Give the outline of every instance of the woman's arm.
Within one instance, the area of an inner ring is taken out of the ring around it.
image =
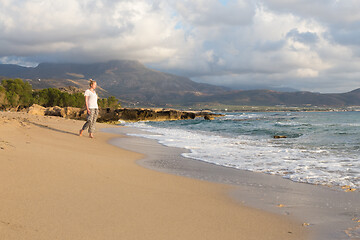
[[[89,105],[88,107],[89,96],[85,96],[85,101],[88,115],[89,113],[90,115]]]

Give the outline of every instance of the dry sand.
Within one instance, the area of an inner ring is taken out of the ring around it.
[[[91,240],[102,239],[107,240],[118,239],[183,239],[234,239],[255,240],[272,239],[276,240],[291,239],[308,239],[307,229],[300,223],[285,217],[242,206],[227,197],[226,193],[231,186],[213,183],[157,172],[143,168],[135,163],[142,155],[115,147],[106,142],[115,135],[99,132],[95,134],[95,139],[88,138],[87,133],[80,137],[76,135],[84,122],[53,117],[34,116],[23,113],[8,113],[0,112],[0,239],[53,240],[58,239],[75,240],[84,239]],[[98,129],[108,125],[97,124]]]

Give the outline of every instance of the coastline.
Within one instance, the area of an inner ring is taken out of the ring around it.
[[[218,183],[232,185],[232,187],[226,194],[237,202],[247,206],[285,216],[290,216],[299,221],[304,223],[305,227],[309,228],[313,233],[312,239],[336,240],[337,239],[359,239],[360,235],[359,229],[360,203],[359,204],[360,194],[358,191],[354,192],[345,192],[337,188],[332,188],[325,186],[294,182],[290,180],[278,176],[235,169],[224,167],[201,161],[182,157],[181,154],[189,150],[174,147],[170,147],[162,145],[155,140],[137,137],[129,136],[125,138],[112,139],[110,143],[116,146],[120,146],[125,149],[139,152],[147,156],[143,159],[137,161],[138,165],[157,171]],[[140,130],[127,127],[125,127],[104,129],[107,132],[111,132],[119,134],[124,134],[129,133],[142,135],[147,133]]]
[[[120,148],[106,143],[111,139],[123,137],[108,133],[97,132],[94,139],[76,136],[83,122],[55,117],[32,116],[25,113],[8,113],[0,112],[0,182],[0,236],[7,239],[189,239],[307,239],[309,231],[298,222],[288,217],[244,206],[228,197],[227,193],[232,187],[224,184],[214,183],[153,171],[137,165],[136,161],[143,158],[142,154]],[[107,124],[98,124],[97,128],[109,128]]]

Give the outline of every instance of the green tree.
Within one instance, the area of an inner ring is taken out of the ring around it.
[[[64,107],[77,107],[82,108],[85,104],[85,99],[83,94],[81,93],[70,94],[65,92],[61,92],[59,89],[49,88],[47,89],[43,89],[39,91],[34,92],[33,96],[34,100],[34,102],[40,105],[47,107],[55,106]]]
[[[121,106],[121,105],[118,99],[117,99],[113,96],[109,96],[111,97],[101,99],[98,101],[99,107],[104,109],[105,108],[110,108],[114,109],[122,107]]]
[[[33,91],[31,85],[27,82],[25,82],[20,79],[6,79],[1,82],[0,89],[0,108],[12,108],[27,107],[35,103],[47,107],[59,106],[60,107],[76,107],[81,108],[85,106],[85,99],[83,93],[77,93],[71,94],[63,92],[58,89],[54,88],[50,88],[39,90]],[[119,108],[120,106],[119,100],[113,96],[99,100],[99,106],[102,108]]]
[[[34,102],[45,107],[55,106],[58,105],[59,100],[61,91],[57,89],[51,88],[46,88],[48,89],[43,89],[39,91],[34,92],[33,96],[34,100]]]
[[[2,81],[2,85],[3,87],[6,91],[6,96],[8,103],[9,107],[15,107],[17,108],[21,106],[22,107],[27,107],[31,105],[32,103],[32,86],[27,82],[25,82],[20,79],[6,79]]]
[[[85,98],[83,94],[81,93],[74,93],[76,94],[72,94],[74,103],[73,104],[74,107],[78,107],[80,108],[84,106],[85,106]]]
[[[5,88],[0,85],[0,109],[1,109],[5,108],[8,103],[7,100],[6,96],[6,92]]]

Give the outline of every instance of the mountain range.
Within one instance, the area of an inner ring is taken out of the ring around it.
[[[116,60],[107,62],[87,64],[63,63],[41,63],[36,67],[23,67],[18,65],[6,64],[0,64],[0,75],[4,78],[21,78],[29,82],[36,89],[52,87],[58,88],[72,86],[78,87],[84,89],[88,88],[89,78],[96,80],[99,87],[97,90],[100,96],[105,97],[112,95],[118,98],[126,105],[156,106],[161,107],[176,105],[177,106],[189,106],[206,103],[233,105],[262,106],[273,106],[277,105],[296,106],[310,105],[339,107],[355,105],[360,105],[360,88],[347,93],[325,94],[301,91],[295,92],[282,92],[270,90],[232,90],[222,87],[201,83],[194,82],[188,78],[162,72],[150,69],[137,61],[123,60]]]

